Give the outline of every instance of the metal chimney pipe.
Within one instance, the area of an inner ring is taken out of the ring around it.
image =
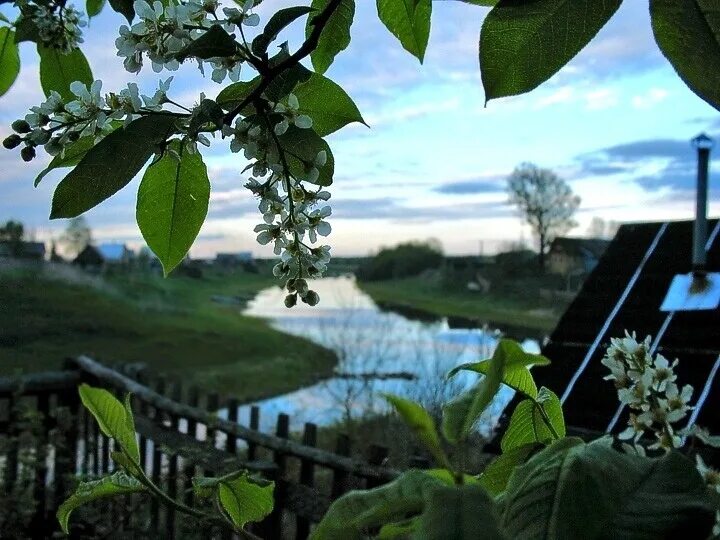
[[[693,146],[697,149],[698,153],[697,185],[696,206],[696,215],[694,224],[692,270],[697,277],[705,274],[706,258],[706,252],[705,247],[707,240],[707,212],[709,164],[710,154],[713,145],[713,141],[707,136],[703,134],[693,139]]]

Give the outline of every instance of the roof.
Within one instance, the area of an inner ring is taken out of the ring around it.
[[[571,256],[581,257],[588,256],[599,259],[605,251],[610,243],[609,240],[593,238],[556,237],[553,241],[550,248],[550,252],[560,251]]]
[[[609,372],[600,362],[611,337],[623,337],[625,330],[636,331],[639,340],[648,335],[659,338],[656,351],[671,359],[680,358],[676,370],[679,384],[693,384],[696,401],[708,381],[709,397],[700,411],[697,422],[711,431],[720,431],[720,416],[714,412],[720,410],[720,376],[714,377],[720,352],[720,309],[703,311],[667,313],[659,310],[675,274],[687,274],[691,269],[693,221],[631,224],[621,226],[616,236],[572,303],[562,317],[542,352],[554,363],[535,372],[538,382],[561,394],[567,393],[564,409],[568,425],[605,431],[619,407],[613,384],[602,379]],[[720,220],[709,220],[708,270],[720,272]],[[621,430],[626,425],[627,417],[624,411],[616,424]]]
[[[44,258],[46,250],[45,244],[41,242],[22,241],[18,244],[10,241],[0,241],[0,253],[7,255],[11,254],[14,252],[18,253],[20,257]],[[14,250],[18,248],[18,252]]]
[[[108,262],[115,262],[122,261],[127,255],[129,251],[127,247],[123,244],[107,243],[98,245],[96,249],[103,259]]]

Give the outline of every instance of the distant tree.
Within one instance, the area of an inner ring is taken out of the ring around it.
[[[8,220],[3,226],[0,226],[0,241],[6,242],[10,245],[10,249],[13,255],[18,255],[20,251],[22,242],[25,232],[24,225],[20,222],[12,220]]]
[[[400,244],[392,248],[383,248],[373,257],[363,262],[357,270],[357,275],[359,279],[367,281],[396,279],[414,276],[419,274],[426,270],[440,267],[444,259],[440,244],[436,239],[425,242],[411,242]]]
[[[515,169],[508,179],[509,202],[517,207],[526,221],[532,228],[538,240],[540,268],[545,269],[545,255],[550,244],[555,237],[566,232],[577,224],[572,218],[580,203],[580,198],[574,194],[568,184],[551,170],[540,168],[532,163],[523,163]]]
[[[77,256],[85,247],[91,243],[92,239],[91,230],[83,216],[79,216],[71,219],[60,238],[60,242],[63,246],[64,251],[66,255],[73,257]]]
[[[590,238],[595,238],[608,239],[613,238],[619,227],[619,223],[616,221],[605,221],[604,219],[597,217],[593,217],[587,231],[587,236]]]

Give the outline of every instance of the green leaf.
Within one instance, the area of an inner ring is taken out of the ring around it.
[[[361,540],[366,538],[369,529],[404,519],[407,515],[422,512],[426,494],[434,487],[445,485],[441,481],[418,470],[410,470],[389,483],[374,489],[363,491],[353,491],[341,497],[332,504],[322,520],[311,534],[311,540]]]
[[[395,523],[389,523],[382,526],[377,536],[377,540],[394,540],[400,538],[406,539],[411,538],[413,534],[417,529],[417,518],[414,518]]]
[[[165,275],[169,274],[183,259],[194,242],[207,215],[210,191],[210,184],[207,173],[207,169],[199,153],[190,154],[178,140],[173,140],[163,158],[148,167],[139,186],[136,215],[138,225],[145,241],[161,262]]]
[[[52,91],[58,92],[66,102],[78,99],[70,90],[70,85],[75,81],[79,81],[88,86],[92,84],[94,79],[88,61],[80,49],[75,49],[66,55],[57,49],[37,45],[40,58],[40,77],[41,85],[46,96]]]
[[[86,0],[86,9],[88,17],[89,18],[93,17],[99,14],[102,10],[105,4],[105,0]]]
[[[322,186],[328,186],[332,184],[334,172],[334,158],[328,144],[312,129],[302,129],[292,125],[285,133],[277,138],[285,151],[290,172],[298,178],[305,179],[318,153],[323,150],[327,153],[327,160],[325,165],[319,168],[319,177],[312,183]]]
[[[286,27],[299,18],[313,11],[313,8],[308,6],[295,6],[277,11],[270,19],[266,25],[262,33],[257,36],[253,39],[251,48],[254,54],[262,56],[266,51],[271,42],[275,40],[281,31]]]
[[[516,447],[501,455],[491,462],[482,473],[479,478],[480,484],[490,493],[495,496],[501,494],[505,489],[510,476],[517,466],[525,462],[534,452],[543,446],[533,443],[522,445],[523,446]]]
[[[351,41],[350,30],[355,12],[355,0],[342,0],[339,6],[330,17],[321,34],[317,46],[310,56],[315,71],[321,74],[325,72],[333,62],[336,55],[347,48]],[[328,5],[330,0],[312,0],[311,6],[318,14]],[[314,28],[313,17],[309,17],[306,27],[306,37],[308,37]]]
[[[93,415],[103,433],[118,442],[125,453],[135,462],[139,462],[139,452],[132,413],[129,407],[129,396],[124,405],[108,391],[100,388],[95,388],[83,383],[79,388],[79,393],[83,404]]]
[[[177,60],[181,62],[190,57],[194,57],[202,59],[231,56],[235,54],[237,50],[237,44],[232,36],[227,33],[221,26],[216,24],[211,27],[197,39],[181,49],[175,56]]]
[[[550,364],[550,360],[541,355],[525,352],[517,342],[503,338],[498,345],[493,356],[500,355],[504,357],[505,369],[502,382],[512,388],[534,399],[537,399],[537,388],[528,367],[535,365],[543,366]],[[463,364],[451,370],[448,376],[453,376],[461,370],[472,371],[485,375],[492,368],[490,360],[480,362]]]
[[[77,165],[92,147],[96,145],[95,137],[89,136],[81,138],[65,147],[64,152],[54,157],[45,169],[39,173],[34,182],[34,186],[37,187],[41,181],[48,173],[57,168],[68,167]],[[115,124],[116,128],[122,125],[122,122]]]
[[[15,33],[7,27],[2,27],[0,30],[0,96],[4,95],[11,87],[15,81],[20,71],[20,66],[19,49],[15,39]]]
[[[657,42],[661,50],[690,89],[714,107],[720,110],[720,14],[717,3],[712,0],[651,0],[650,5],[653,31]]]
[[[221,107],[214,101],[210,99],[203,99],[197,107],[193,110],[188,127],[188,133],[192,136],[197,135],[204,126],[211,123],[215,128],[220,129],[222,126],[224,113]]]
[[[410,427],[418,438],[432,454],[438,464],[444,467],[450,468],[449,461],[442,448],[441,443],[434,421],[423,407],[413,401],[389,394],[383,394],[383,396],[394,408],[402,418],[405,423]]]
[[[537,454],[513,473],[503,497],[502,524],[508,537],[519,540],[558,538],[608,539],[707,538],[714,522],[714,507],[709,493],[691,461],[678,453],[670,453],[656,460],[618,452],[601,440],[586,445],[578,439],[564,439]]]
[[[143,492],[145,488],[140,482],[129,476],[124,471],[117,471],[111,475],[94,481],[86,482],[81,482],[74,493],[58,508],[56,516],[64,533],[69,534],[68,524],[71,513],[80,506],[98,499]]]
[[[543,387],[538,394],[537,402],[529,399],[520,402],[512,415],[507,429],[501,441],[501,448],[504,453],[523,445],[537,443],[547,445],[555,439],[564,437],[566,432],[561,402],[556,394]],[[545,422],[542,411],[543,410],[556,434],[554,434]]]
[[[127,19],[128,23],[132,23],[135,13],[133,3],[134,5],[134,0],[109,0],[109,4],[114,11],[123,15]]]
[[[245,474],[234,479],[220,482],[218,486],[218,499],[223,509],[236,527],[241,528],[250,522],[258,522],[265,518],[273,509],[273,497],[274,483],[260,479],[255,479]]]
[[[483,488],[477,485],[449,486],[439,486],[427,491],[425,508],[418,522],[417,533],[412,537],[418,540],[442,540],[446,539],[461,540],[508,540],[508,537],[500,530],[498,510],[494,502]]]
[[[308,115],[313,121],[313,129],[321,136],[326,136],[353,122],[365,123],[357,107],[350,97],[339,85],[322,75],[313,73],[309,79],[297,85],[293,91],[299,102],[299,112]]]
[[[75,217],[90,209],[114,194],[130,182],[162,143],[173,133],[175,120],[171,115],[150,115],[139,118],[127,126],[116,129],[87,152],[80,162],[59,184],[54,194],[50,219]]]
[[[377,0],[377,10],[380,19],[390,32],[399,39],[404,49],[414,55],[422,64],[427,46],[430,32],[432,5],[431,0]]]
[[[250,81],[242,81],[230,84],[221,91],[216,98],[216,103],[227,110],[233,109],[249,96],[256,87],[261,78],[257,77]],[[241,112],[243,115],[248,116],[255,113],[254,107],[250,104],[247,109]]]
[[[449,441],[455,443],[465,439],[483,412],[498,392],[505,370],[505,357],[497,353],[489,362],[489,368],[479,384],[474,388],[451,401],[443,407],[443,432]]]
[[[480,36],[480,64],[486,100],[525,93],[535,88],[550,78],[574,57],[598,32],[618,9],[622,0],[599,1],[595,0],[500,0],[485,19]]]

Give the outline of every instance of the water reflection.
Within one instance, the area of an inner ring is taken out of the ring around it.
[[[450,329],[446,322],[425,323],[408,319],[396,313],[380,311],[370,298],[359,289],[351,276],[315,281],[309,285],[320,294],[321,304],[314,308],[301,304],[289,311],[283,305],[284,292],[278,288],[263,290],[248,305],[245,314],[270,318],[274,327],[288,333],[303,336],[333,350],[338,356],[335,377],[306,388],[254,403],[261,407],[261,430],[272,430],[277,414],[283,412],[290,415],[293,429],[299,429],[305,421],[325,425],[385,410],[387,406],[380,396],[381,392],[390,392],[414,399],[431,409],[474,384],[478,376],[463,372],[449,382],[444,376],[451,368],[461,363],[490,357],[497,341],[497,334],[486,329]],[[488,432],[512,396],[512,391],[504,388],[479,423],[481,431]],[[244,406],[240,411],[240,422],[248,422],[249,407]],[[528,340],[523,346],[537,352],[537,343]]]

